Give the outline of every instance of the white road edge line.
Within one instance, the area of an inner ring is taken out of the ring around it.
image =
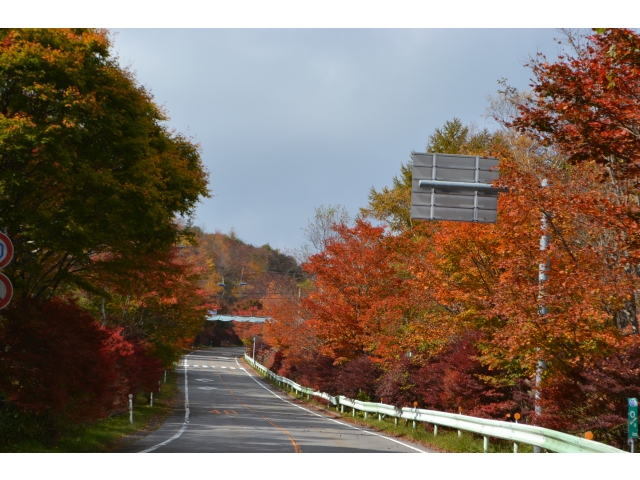
[[[189,402],[188,391],[188,376],[187,361],[185,357],[185,418],[183,425],[177,433],[173,436],[167,440],[163,442],[137,453],[148,453],[153,451],[167,444],[180,437],[188,427],[190,414]]]
[[[318,414],[296,404],[292,403],[276,394],[263,385],[247,371],[245,369],[245,373],[251,377],[255,382],[270,393],[284,402],[294,406],[314,415],[334,422],[347,427],[388,440],[414,450],[420,453],[429,453],[415,447],[377,433],[362,429],[346,423],[341,422],[331,418]],[[238,362],[238,358],[242,358],[237,356],[235,360],[239,367],[240,365]]]

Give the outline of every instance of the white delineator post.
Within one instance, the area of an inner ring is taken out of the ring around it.
[[[131,394],[128,395],[129,401],[130,419],[130,423],[133,423],[133,408],[132,401],[133,395]]]
[[[548,313],[548,309],[545,304],[544,299],[546,292],[545,285],[549,277],[550,265],[550,258],[548,254],[543,262],[539,264],[539,293],[538,297],[539,303],[539,315],[544,316]],[[536,369],[534,407],[535,416],[539,418],[542,413],[542,408],[540,405],[540,386],[544,372],[547,368],[547,363],[545,359],[540,358],[537,363]],[[548,226],[547,213],[543,211],[541,219],[541,228],[540,251],[545,252],[549,249],[550,237],[548,233]],[[542,188],[548,187],[547,179],[543,179],[541,183]],[[541,448],[534,446],[534,453],[541,453]]]
[[[253,342],[253,355],[252,359],[255,361],[255,354],[256,342],[256,338],[254,335]]]

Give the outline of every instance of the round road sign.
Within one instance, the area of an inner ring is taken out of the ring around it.
[[[12,297],[13,293],[13,287],[8,277],[1,273],[0,274],[0,309],[5,308],[9,303]]]
[[[8,236],[0,232],[0,269],[5,267],[11,262],[13,255],[13,245],[11,241]]]

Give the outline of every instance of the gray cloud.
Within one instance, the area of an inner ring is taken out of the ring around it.
[[[366,204],[369,188],[388,185],[412,150],[423,151],[430,132],[453,116],[482,125],[487,96],[496,94],[498,78],[507,77],[512,85],[526,89],[531,73],[523,66],[528,56],[539,50],[554,58],[558,46],[552,39],[559,35],[553,30],[406,29],[402,30],[255,29],[146,30],[120,30],[115,36],[115,50],[123,65],[130,64],[140,82],[152,91],[157,102],[167,109],[172,127],[195,138],[202,145],[204,161],[211,173],[211,189],[216,197],[202,203],[197,212],[198,222],[210,230],[228,231],[233,226],[241,238],[253,244],[269,243],[276,248],[297,247],[303,242],[301,229],[319,204],[344,204],[352,214]]]

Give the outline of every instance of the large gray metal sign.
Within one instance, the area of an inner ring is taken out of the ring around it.
[[[429,153],[412,153],[413,165],[411,219],[460,221],[467,222],[496,223],[498,192],[505,190],[492,187],[492,181],[498,178],[498,159],[475,156]]]

